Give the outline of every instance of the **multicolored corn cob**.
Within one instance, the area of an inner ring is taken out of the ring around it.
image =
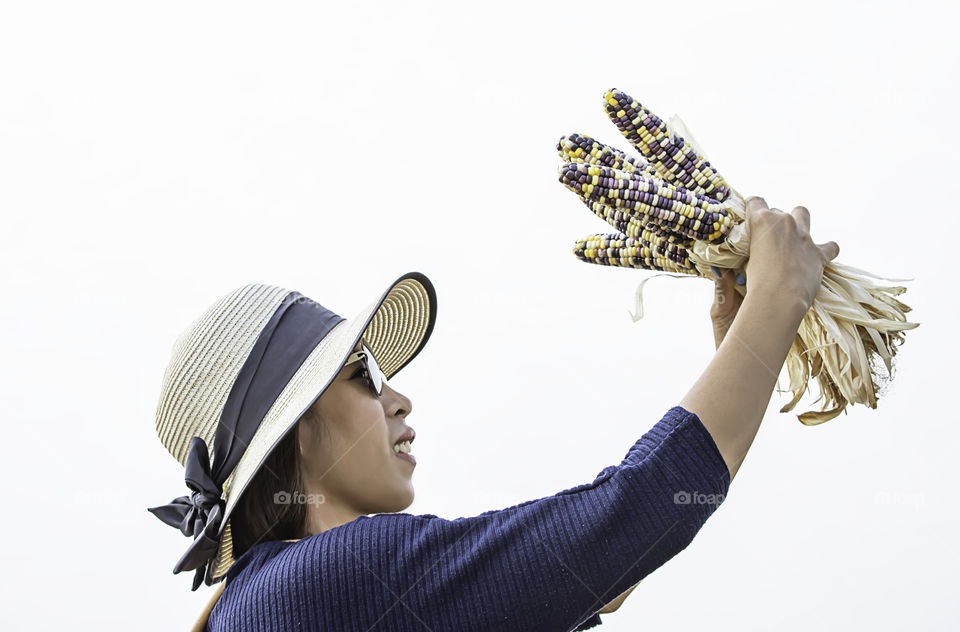
[[[611,89],[604,94],[604,110],[626,139],[640,152],[640,159],[579,133],[561,137],[556,147],[564,163],[558,170],[559,181],[578,196],[589,209],[619,232],[613,233],[591,233],[574,242],[573,253],[584,262],[695,275],[713,279],[711,268],[736,268],[747,261],[750,241],[745,231],[745,201],[724,179],[705,157],[678,117],[667,123],[622,91]],[[891,378],[896,347],[903,342],[903,332],[919,325],[905,321],[909,307],[892,297],[906,290],[901,286],[882,286],[874,280],[884,278],[832,261],[825,265],[820,291],[804,319],[786,361],[794,398],[780,412],[792,411],[812,378],[818,381],[825,409],[797,415],[801,422],[813,426],[838,416],[849,403],[860,403],[876,409],[877,394],[886,381],[880,372],[885,367]],[[641,312],[641,283],[636,293]],[[737,285],[737,291],[745,295],[745,287]]]
[[[666,181],[722,202],[730,193],[725,181],[715,168],[678,134],[671,134],[663,120],[658,117],[628,95],[618,90],[610,89],[604,96],[605,108],[609,117],[625,137],[658,172]]]
[[[613,265],[696,275],[697,271],[690,262],[686,248],[692,243],[678,238],[659,227],[650,225],[638,230],[631,230],[635,235],[603,234],[593,234],[578,240],[574,247],[574,252],[581,260],[604,265]]]
[[[629,173],[618,169],[586,163],[568,163],[561,168],[560,181],[577,194],[592,208],[590,202],[595,201],[608,208],[623,210],[626,215],[644,223],[651,222],[679,235],[719,244],[735,223],[729,213],[720,202],[702,194],[677,187],[649,174]],[[605,211],[601,217],[608,215],[611,211]]]
[[[586,162],[621,170],[631,173],[644,173],[656,177],[660,177],[659,172],[652,166],[643,160],[634,158],[616,148],[605,145],[587,136],[576,134],[572,134],[562,138],[557,147],[561,156],[568,162]]]

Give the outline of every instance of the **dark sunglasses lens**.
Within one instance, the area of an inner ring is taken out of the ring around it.
[[[373,354],[366,347],[362,345],[362,349],[365,354],[368,372],[376,394],[379,396],[382,394],[382,388],[385,377],[377,364]]]

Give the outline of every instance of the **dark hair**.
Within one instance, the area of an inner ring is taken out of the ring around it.
[[[301,538],[306,518],[306,504],[299,502],[289,502],[305,493],[300,467],[300,456],[298,425],[304,422],[315,424],[319,423],[311,408],[293,426],[269,454],[242,494],[230,519],[234,560],[238,558],[255,545],[265,541]]]

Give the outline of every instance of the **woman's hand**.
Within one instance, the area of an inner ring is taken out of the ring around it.
[[[810,236],[810,213],[804,206],[797,206],[788,214],[776,209],[770,209],[762,197],[752,196],[746,199],[746,231],[750,241],[749,257],[744,266],[748,291],[761,288],[776,300],[776,296],[800,301],[806,311],[810,308],[819,290],[825,265],[839,254],[839,246],[834,240],[817,245]]]
[[[732,339],[721,345],[700,377],[677,405],[698,416],[715,441],[733,480],[753,441],[768,405],[779,374],[800,326],[819,289],[824,265],[838,255],[839,246],[833,241],[815,245],[809,234],[810,218],[806,208],[796,207],[791,214],[768,208],[762,198],[752,197],[746,200],[749,244],[749,257],[743,269],[747,291],[728,332]]]
[[[712,321],[716,348],[719,349],[721,343],[734,320],[744,297],[733,287],[739,280],[743,286],[743,277],[736,274],[734,270],[713,268],[715,277],[715,289],[714,300],[710,310],[710,317]]]
[[[770,289],[783,296],[800,298],[805,309],[809,309],[818,291],[824,265],[837,256],[840,247],[833,241],[818,245],[813,242],[809,234],[810,218],[808,210],[801,206],[795,207],[790,214],[768,208],[762,197],[751,196],[746,203],[748,232],[751,236],[750,256],[743,271],[753,270],[751,287]],[[728,269],[713,268],[716,279],[714,301],[710,311],[717,350],[731,325],[744,298],[735,288],[735,284],[746,285],[745,276]]]

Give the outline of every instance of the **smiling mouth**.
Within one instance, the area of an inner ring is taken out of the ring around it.
[[[411,452],[411,441],[401,441],[394,445],[393,449],[396,456],[415,464],[416,460],[414,456]]]

